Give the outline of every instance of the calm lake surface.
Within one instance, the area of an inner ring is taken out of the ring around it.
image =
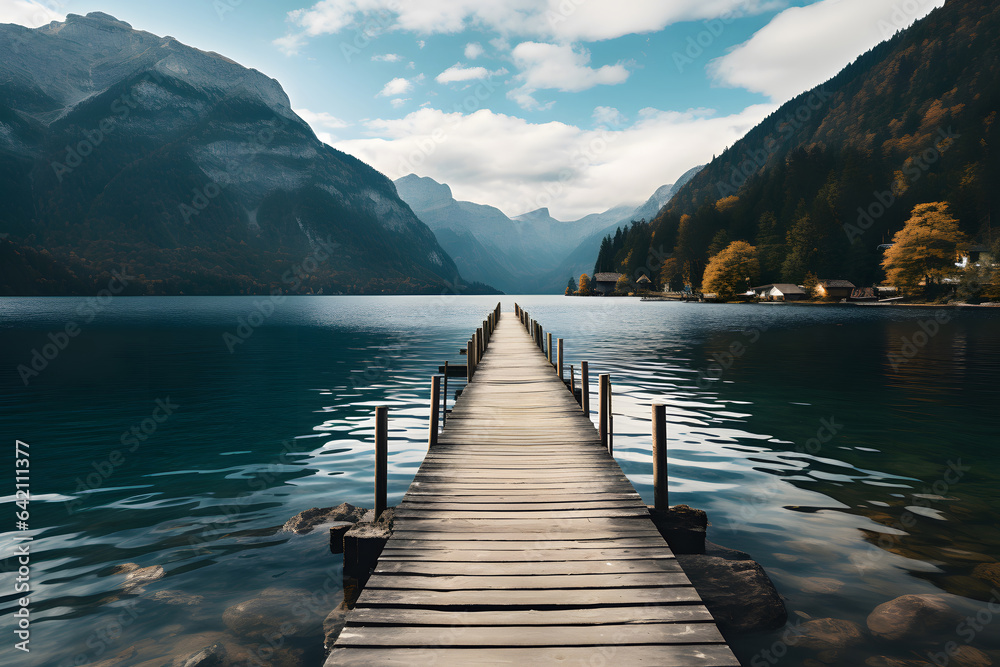
[[[430,376],[444,360],[463,361],[458,352],[497,297],[320,297],[289,297],[237,344],[239,321],[253,314],[262,298],[116,298],[97,306],[91,322],[86,298],[0,298],[0,423],[7,446],[27,441],[31,455],[31,656],[14,650],[10,618],[19,596],[5,583],[0,605],[7,629],[0,664],[89,665],[137,649],[122,665],[157,664],[189,635],[223,632],[222,611],[267,589],[303,589],[316,594],[315,604],[281,612],[300,619],[298,636],[287,639],[275,664],[319,664],[322,617],[340,603],[340,556],[329,554],[324,530],[300,536],[275,531],[302,509],[349,503],[371,507],[373,406],[390,405],[389,504],[400,500],[425,453]],[[998,584],[972,574],[1000,558],[1000,441],[997,436],[1000,365],[1000,310],[935,310],[875,307],[689,304],[538,296],[516,298],[552,334],[565,337],[567,365],[589,359],[592,377],[609,371],[614,385],[615,457],[644,498],[652,504],[649,404],[667,403],[670,438],[670,501],[704,508],[710,517],[709,540],[750,553],[765,567],[787,602],[791,623],[812,618],[864,619],[880,603],[907,593],[940,593],[964,614],[983,610]],[[875,655],[923,656],[967,639],[956,631],[929,638],[927,647],[868,643],[837,664],[860,664]],[[743,664],[800,664],[814,655],[794,645],[780,661],[762,653],[781,639],[781,631],[732,642]],[[17,370],[73,320],[81,331],[25,386]],[[114,568],[122,563],[164,567],[165,577],[128,591]],[[12,581],[13,495],[5,495],[4,581]],[[1000,649],[999,621],[976,632],[971,644],[988,652]],[[4,494],[13,494],[13,468],[9,468]],[[501,298],[507,318],[515,298]]]

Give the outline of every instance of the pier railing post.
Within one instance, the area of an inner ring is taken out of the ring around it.
[[[376,406],[375,411],[375,466],[374,513],[376,521],[387,506],[387,462],[388,440],[388,406]]]
[[[444,365],[444,369],[442,393],[442,411],[441,415],[442,427],[446,422],[448,411],[447,406],[449,363],[446,359]]]
[[[428,442],[428,446],[432,447],[437,444],[439,415],[441,380],[440,376],[433,375],[431,385],[431,408],[429,424]]]
[[[557,368],[560,381],[564,381],[564,357],[563,353],[564,349],[564,338],[557,338]]]
[[[477,330],[478,352],[477,359],[477,364],[482,357],[485,351],[486,344],[485,340],[484,331],[482,327],[478,327]]]
[[[590,387],[589,386],[589,361],[581,361],[581,406],[585,415],[589,416],[590,411],[589,400]]]
[[[653,404],[652,409],[652,446],[653,468],[654,498],[654,509],[666,511],[669,507],[668,494],[667,446],[668,445],[666,427],[665,404]]]
[[[471,382],[473,374],[473,341],[471,338],[467,343],[466,349],[467,365],[466,363],[467,375],[467,382]]]
[[[546,333],[547,338],[546,339],[547,357],[549,364],[552,365],[553,361],[552,340],[552,336],[551,332]]]
[[[613,453],[613,429],[612,406],[612,394],[611,383],[609,374],[601,374],[599,377],[599,401],[600,405],[599,424],[599,432],[602,446],[606,447],[609,453]]]
[[[611,377],[607,374],[599,374],[599,433],[601,445],[606,449],[609,449],[608,424],[608,408],[609,400],[608,391]]]

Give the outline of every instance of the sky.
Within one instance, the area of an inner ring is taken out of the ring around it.
[[[945,3],[939,0],[421,0],[0,0],[0,20],[34,27],[75,14],[103,11],[144,30],[225,55],[280,81],[296,111],[326,143],[358,157],[393,179],[412,173],[449,184],[456,198],[496,206],[512,217],[546,206],[556,219],[571,220],[620,205],[642,203],[659,187],[719,154],[787,100],[824,82],[866,51]]]

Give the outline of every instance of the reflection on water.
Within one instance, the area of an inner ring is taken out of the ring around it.
[[[25,388],[16,369],[74,314],[75,299],[0,299],[0,418],[6,435],[32,444],[33,665],[89,664],[117,656],[126,666],[224,641],[230,653],[261,658],[275,651],[258,629],[244,627],[227,609],[253,597],[295,625],[281,633],[280,664],[317,664],[322,620],[340,601],[340,556],[330,555],[321,531],[299,536],[277,531],[287,518],[308,507],[371,503],[373,405],[390,405],[390,504],[402,497],[426,450],[428,378],[445,359],[459,361],[458,350],[495,300],[489,298],[317,297],[290,299],[230,353],[222,337],[253,309],[254,298],[117,299]],[[631,299],[518,298],[553,333],[566,339],[566,365],[589,359],[592,376],[609,371],[615,388],[615,456],[645,499],[652,502],[649,404],[663,401],[669,408],[671,501],[705,508],[711,520],[710,540],[752,553],[765,567],[786,599],[792,622],[818,618],[847,619],[862,627],[874,606],[905,593],[944,593],[959,611],[975,614],[1000,584],[997,439],[992,417],[998,396],[994,381],[1000,362],[999,316],[987,311],[952,312],[944,323],[930,309],[643,303]],[[922,656],[962,637],[946,632],[921,647],[867,641],[846,654],[820,656],[793,645],[785,664],[825,658],[856,665],[875,655]],[[733,640],[741,660],[750,665],[782,638],[781,633]],[[988,651],[1000,648],[1000,631],[987,624],[972,643]],[[126,563],[164,571],[139,582],[115,568]],[[160,400],[178,407],[150,433],[144,431]],[[0,598],[5,614],[16,604],[16,595]],[[4,663],[15,656],[8,642],[0,650]]]

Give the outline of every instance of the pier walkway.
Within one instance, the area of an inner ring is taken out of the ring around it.
[[[734,666],[739,664],[651,519],[646,506],[600,441],[597,431],[514,314],[503,313],[476,371],[396,511],[393,533],[325,665],[389,666],[530,665],[562,664],[585,665]]]

